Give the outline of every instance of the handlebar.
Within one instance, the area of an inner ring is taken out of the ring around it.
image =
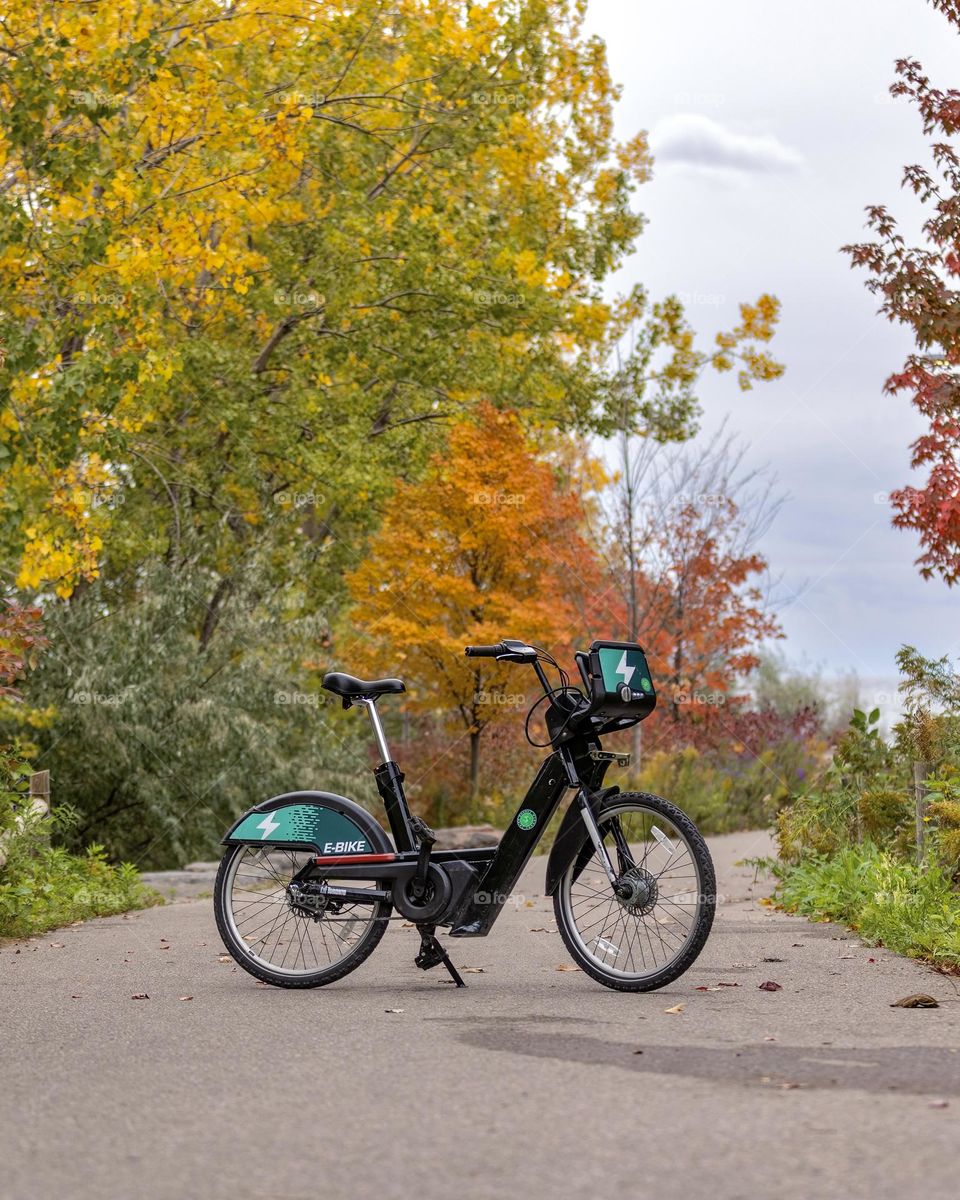
[[[463,649],[466,657],[494,657],[507,652],[506,648],[503,642],[492,645],[467,646]]]

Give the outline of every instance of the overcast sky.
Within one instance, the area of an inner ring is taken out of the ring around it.
[[[590,0],[589,26],[606,40],[613,77],[623,85],[618,135],[648,129],[657,159],[654,180],[639,192],[639,204],[650,220],[636,252],[615,282],[618,290],[640,280],[655,294],[683,294],[694,326],[706,336],[737,321],[737,303],[771,290],[784,304],[774,351],[787,366],[785,379],[742,396],[728,377],[708,379],[701,390],[709,429],[729,413],[730,425],[749,439],[751,462],[770,464],[790,498],[760,547],[794,598],[781,612],[790,658],[820,664],[831,674],[854,670],[880,690],[895,673],[894,652],[905,640],[934,655],[960,652],[960,590],[921,580],[913,563],[919,551],[914,534],[892,530],[885,493],[910,480],[908,445],[923,429],[906,396],[887,397],[881,386],[911,348],[907,334],[876,314],[876,302],[838,247],[862,237],[865,205],[880,202],[909,217],[913,209],[899,186],[903,164],[929,160],[919,120],[908,102],[888,96],[895,58],[915,55],[940,87],[960,86],[960,39],[945,19],[921,0],[723,0]]]

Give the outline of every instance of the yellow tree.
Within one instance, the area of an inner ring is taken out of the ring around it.
[[[372,671],[405,670],[412,683],[413,703],[422,710],[454,711],[470,745],[470,791],[475,796],[479,779],[481,734],[505,712],[504,697],[530,686],[514,666],[489,659],[466,659],[463,652],[466,644],[488,644],[512,636],[561,652],[584,634],[580,597],[599,577],[596,559],[581,535],[582,508],[574,492],[561,488],[554,468],[536,453],[515,414],[481,405],[475,419],[458,424],[451,431],[446,450],[434,457],[420,483],[398,485],[364,562],[347,577],[353,601],[352,626],[360,636],[337,646],[346,666],[355,661]]]
[[[621,262],[641,227],[630,194],[649,169],[643,137],[621,146],[612,139],[613,87],[601,43],[585,35],[579,0],[392,0],[298,0],[266,7],[254,0],[0,0],[0,454],[8,488],[0,500],[1,566],[29,593],[52,587],[67,596],[79,581],[160,555],[179,571],[194,568],[215,612],[237,562],[265,541],[259,564],[279,579],[316,570],[331,584],[352,537],[363,531],[398,471],[417,470],[440,440],[439,425],[487,395],[548,422],[587,421],[600,400],[597,368],[609,315],[601,280]]]

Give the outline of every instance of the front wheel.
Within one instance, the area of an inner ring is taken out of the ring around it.
[[[617,794],[602,806],[598,822],[604,845],[618,879],[616,891],[611,885],[599,855],[584,827],[584,843],[565,871],[553,896],[558,929],[570,954],[583,970],[606,987],[627,991],[648,991],[663,987],[682,975],[700,955],[712,925],[717,900],[714,868],[705,841],[693,822],[676,806],[661,797],[639,792]]]

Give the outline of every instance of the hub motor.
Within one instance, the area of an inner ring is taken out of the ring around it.
[[[633,914],[641,916],[650,912],[657,904],[659,893],[656,877],[644,868],[635,866],[631,868],[618,879],[616,886],[616,893],[622,905]]]

